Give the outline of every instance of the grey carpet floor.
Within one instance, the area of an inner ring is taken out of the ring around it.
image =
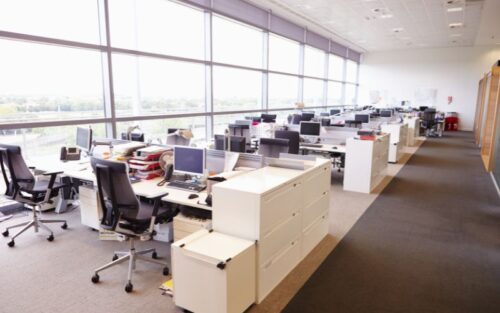
[[[284,313],[305,312],[385,312],[441,312],[500,312],[500,202],[489,175],[485,172],[477,149],[473,143],[472,132],[449,133],[446,137],[427,140],[424,144],[371,206],[286,307]]]

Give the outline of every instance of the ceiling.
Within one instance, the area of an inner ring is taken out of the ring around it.
[[[500,11],[500,0],[248,0],[253,3],[270,10],[310,29],[361,52],[434,47],[471,46],[478,44],[495,44],[500,43],[500,19],[497,15]]]

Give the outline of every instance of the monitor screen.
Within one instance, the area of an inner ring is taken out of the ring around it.
[[[381,110],[380,112],[380,116],[383,117],[391,117],[392,115],[392,110]]]
[[[203,175],[205,167],[205,149],[199,148],[176,146],[174,149],[174,171],[184,173],[195,175]]]
[[[303,112],[302,115],[301,120],[304,121],[309,121],[313,119],[315,115],[314,113],[307,113]]]
[[[82,150],[85,151],[89,152],[91,150],[92,140],[92,129],[88,128],[81,127],[77,127],[76,140],[76,146]]]
[[[266,123],[266,122],[268,123],[272,123],[276,122],[277,115],[275,114],[261,114],[262,121]]]
[[[341,110],[339,109],[331,109],[330,111],[330,115],[335,115],[341,113]]]
[[[361,121],[363,123],[369,123],[369,114],[355,114],[355,121]]]
[[[301,135],[310,136],[319,136],[320,134],[320,132],[321,124],[317,122],[304,122],[304,121],[300,123],[300,133]]]

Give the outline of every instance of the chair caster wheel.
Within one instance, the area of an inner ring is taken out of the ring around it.
[[[9,231],[8,230],[4,230],[6,231],[2,232],[2,234],[4,237],[8,237],[9,235]]]
[[[51,242],[54,240],[54,236],[53,235],[49,235],[51,236],[47,237],[47,239],[50,243]]]
[[[133,290],[133,285],[129,282],[125,287],[125,291],[128,293],[132,292]]]
[[[69,228],[68,227],[67,223],[65,223],[60,227],[65,230],[65,229]]]
[[[168,276],[169,274],[169,269],[170,268],[166,267],[164,268],[163,269],[163,275]]]
[[[9,248],[10,247],[14,247],[15,243],[13,240],[9,242],[8,243]]]
[[[96,275],[92,276],[91,280],[93,284],[94,282],[94,284],[98,283],[100,278],[98,274],[94,274]]]
[[[158,255],[156,251],[155,250],[152,254],[152,258],[154,259],[158,259]]]
[[[118,259],[118,255],[114,254],[116,255],[113,255],[112,260],[113,261],[117,260]]]

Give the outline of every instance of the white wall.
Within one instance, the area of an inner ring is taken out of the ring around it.
[[[398,103],[402,100],[408,100],[415,104],[415,90],[422,88],[433,88],[438,90],[436,108],[441,111],[453,111],[459,113],[460,121],[460,129],[467,130],[472,130],[475,111],[478,82],[485,73],[489,72],[495,61],[500,60],[500,46],[490,46],[437,48],[406,50],[368,53],[364,54],[360,70],[360,87],[358,99],[360,105],[370,105],[369,90],[385,90],[386,102],[390,105]],[[447,96],[453,96],[453,103],[448,105]]]

